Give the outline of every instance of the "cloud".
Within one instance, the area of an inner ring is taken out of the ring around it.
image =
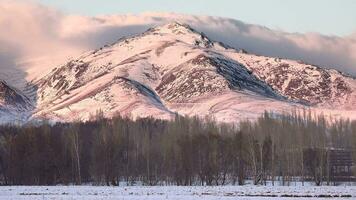
[[[144,13],[137,15],[112,15],[91,17],[65,14],[55,9],[44,6],[34,2],[11,0],[0,0],[0,72],[10,68],[22,69],[29,73],[40,66],[50,68],[56,66],[70,57],[74,57],[84,51],[99,47],[117,40],[122,37],[143,32],[150,27],[174,21],[186,23],[199,31],[203,32],[209,37],[214,40],[223,42],[235,48],[242,48],[252,53],[263,55],[302,60],[306,62],[336,69],[356,75],[356,33],[343,37],[327,36],[316,33],[299,34],[272,30],[262,26],[247,24],[237,20],[217,17],[184,15],[172,13]]]

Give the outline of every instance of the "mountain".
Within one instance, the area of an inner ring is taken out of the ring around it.
[[[84,54],[54,69],[47,75],[30,83],[24,92],[29,97],[36,108],[32,113],[32,119],[47,119],[64,121],[81,120],[86,120],[92,117],[98,110],[102,110],[108,118],[118,113],[133,118],[151,116],[163,119],[171,119],[177,114],[203,117],[208,115],[222,122],[234,122],[244,119],[255,119],[266,110],[277,112],[288,112],[293,109],[304,108],[311,108],[318,112],[324,112],[334,115],[341,115],[352,118],[356,112],[355,104],[356,100],[356,80],[339,72],[295,61],[254,55],[211,40],[201,33],[184,24],[171,23],[161,26],[152,28],[141,34],[131,37],[121,39],[115,43]]]
[[[31,114],[31,110],[34,108],[30,100],[23,93],[16,89],[10,86],[4,81],[0,80],[0,122],[16,122],[17,120],[21,121],[25,121],[29,118]]]

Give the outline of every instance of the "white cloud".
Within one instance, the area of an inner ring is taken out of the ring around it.
[[[152,26],[166,23],[170,21],[178,21],[189,24],[194,28],[205,33],[214,40],[223,42],[231,46],[244,49],[257,54],[303,60],[307,62],[333,68],[356,75],[356,33],[346,37],[326,36],[316,33],[301,34],[276,31],[260,26],[248,24],[236,20],[216,17],[183,15],[171,13],[145,13],[138,15],[117,15],[92,17],[84,16],[66,15],[54,9],[34,3],[12,0],[0,0],[0,72],[10,68],[24,69],[31,72],[28,68],[37,67],[36,64],[48,67],[63,62],[65,58],[74,56],[85,50],[99,47],[105,44],[114,42],[121,37],[142,32]],[[42,57],[43,63],[37,62],[22,62],[29,59],[34,60]]]

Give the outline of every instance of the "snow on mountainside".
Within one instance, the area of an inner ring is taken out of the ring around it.
[[[229,51],[228,56],[240,62],[255,74],[259,78],[264,81],[281,94],[293,100],[297,100],[312,105],[316,105],[326,107],[336,107],[346,109],[355,109],[356,97],[355,88],[356,90],[356,80],[335,70],[330,70],[315,66],[309,65],[299,61],[287,60],[247,54],[231,53]]]
[[[4,121],[5,122],[10,121],[14,122],[18,120],[19,121],[26,121],[30,116],[30,112],[33,108],[30,101],[24,94],[8,85],[5,81],[0,80],[0,122]]]
[[[278,112],[287,112],[295,108],[302,108],[306,105],[310,105],[318,111],[324,111],[333,115],[338,115],[348,108],[348,117],[356,117],[355,98],[356,80],[333,70],[328,70],[294,61],[253,55],[230,48],[222,44],[210,40],[205,35],[194,30],[188,26],[177,23],[171,23],[166,25],[150,29],[142,34],[128,38],[123,38],[115,43],[93,51],[88,52],[52,70],[48,75],[34,81],[26,88],[26,92],[36,106],[32,119],[41,118],[67,121],[88,119],[100,109],[109,117],[117,113],[135,118],[153,116],[157,118],[170,119],[177,113],[192,116],[198,115],[202,117],[209,115],[220,121],[229,122],[235,122],[242,119],[254,119],[266,110]]]

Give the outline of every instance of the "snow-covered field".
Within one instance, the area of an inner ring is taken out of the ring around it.
[[[190,200],[201,199],[264,199],[264,200],[275,199],[356,199],[356,187],[352,186],[346,186],[330,187],[326,186],[318,187],[311,186],[301,187],[283,187],[277,186],[273,187],[255,186],[230,186],[208,187],[180,187],[176,186],[138,187],[106,187],[84,186],[43,186],[39,187],[27,186],[5,186],[0,188],[0,199],[40,199],[38,200],[49,199],[53,200],[60,199],[106,199],[131,200],[135,199],[139,200],[144,199],[161,200],[165,199],[174,200],[186,199]]]

